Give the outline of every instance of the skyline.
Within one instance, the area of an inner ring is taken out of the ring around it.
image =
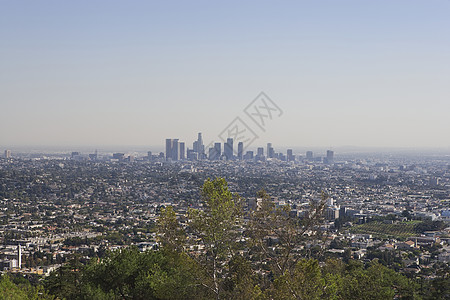
[[[29,146],[73,148],[157,147],[169,136],[188,142],[195,138],[192,133],[203,131],[206,145],[209,141],[219,141],[218,134],[236,117],[245,117],[243,110],[262,90],[283,110],[283,115],[271,123],[264,132],[259,130],[252,149],[270,142],[282,148],[313,148],[330,149],[344,147],[366,148],[449,149],[450,112],[450,34],[450,1],[378,1],[374,3],[362,3],[358,1],[286,2],[279,4],[263,1],[212,3],[206,1],[165,3],[136,1],[129,3],[106,1],[68,3],[23,1],[2,3],[0,11],[0,70],[0,150]]]

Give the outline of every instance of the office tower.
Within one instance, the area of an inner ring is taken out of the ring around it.
[[[74,157],[75,159],[75,157],[80,155],[80,152],[72,152],[71,155],[72,160]]]
[[[313,152],[311,151],[307,151],[306,154],[306,159],[311,160],[313,159]]]
[[[208,156],[209,160],[216,160],[216,149],[213,147],[212,147],[208,149]]]
[[[227,138],[227,142],[225,143],[224,144],[224,154],[227,160],[232,160],[233,158],[233,139],[231,138]]]
[[[166,161],[169,161],[172,157],[172,139],[166,139]]]
[[[287,152],[287,161],[294,161],[295,159],[294,154],[293,156],[293,151],[292,149],[288,149]]]
[[[194,161],[198,159],[198,153],[192,149],[187,149],[187,154],[186,156],[188,160]]]
[[[153,152],[149,151],[147,153],[147,159],[148,161],[152,161],[153,159],[152,153]]]
[[[186,159],[185,158],[185,144],[184,142],[180,142],[179,145],[179,158],[182,160]]]
[[[4,157],[7,159],[11,158],[11,150],[5,150],[4,153]]]
[[[334,161],[334,151],[328,150],[327,149],[327,154],[326,161],[328,164],[332,164]]]
[[[239,142],[238,145],[238,159],[241,160],[243,159],[243,153],[244,149],[243,142]]]
[[[198,153],[198,141],[194,141],[193,144],[193,151]]]
[[[253,151],[247,151],[245,155],[244,154],[244,159],[247,160],[252,160],[254,158],[254,154]]]
[[[213,148],[209,148],[209,159],[212,160],[219,160],[221,155],[221,143],[215,143]]]
[[[270,154],[272,147],[272,143],[267,143],[267,150],[266,148],[267,157],[270,158],[272,157]]]
[[[172,142],[171,153],[172,151],[172,160],[174,161],[178,161],[179,159],[179,139],[173,139]]]
[[[262,147],[258,147],[257,150],[257,156],[260,157],[264,156],[264,148]]]
[[[274,148],[272,147],[272,143],[267,143],[267,157],[270,158],[274,158],[275,153],[274,152]]]
[[[197,151],[197,152],[201,152],[203,149],[202,150],[203,146],[202,133],[198,133],[198,141],[197,139],[199,148]]]
[[[204,145],[203,144],[202,133],[198,133],[197,146],[198,147],[193,149],[199,154],[199,157],[203,157],[205,153]]]
[[[215,142],[214,147],[216,153],[216,157],[218,157],[215,159],[220,159],[222,153],[221,150],[221,143],[216,143]]]

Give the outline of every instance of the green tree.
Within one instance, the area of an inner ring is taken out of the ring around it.
[[[7,275],[3,275],[1,276],[0,285],[0,299],[3,300],[19,300],[26,299],[28,298],[26,292],[14,284]]]
[[[276,207],[268,194],[263,190],[256,195],[260,200],[260,207],[250,214],[250,221],[247,229],[250,245],[250,254],[253,261],[258,261],[257,268],[263,268],[269,261],[270,271],[276,276],[285,276],[287,272],[294,272],[298,261],[303,258],[300,248],[305,240],[317,238],[320,233],[318,226],[323,217],[323,211],[327,195],[323,194],[321,201],[310,203],[308,212],[302,219],[290,216],[290,208],[288,205]]]
[[[158,220],[158,237],[160,244],[163,248],[167,250],[172,251],[184,252],[184,248],[186,245],[186,236],[185,232],[176,219],[176,215],[174,211],[172,205],[165,208],[161,208],[160,213]]]
[[[369,299],[374,300],[381,299],[393,299],[394,297],[404,299],[417,299],[416,290],[417,292],[417,285],[404,276],[382,265],[375,260],[374,259],[366,270],[361,262],[350,261],[346,268],[345,274],[343,277],[343,283],[339,292],[342,299]]]
[[[322,276],[317,260],[312,260],[302,259],[296,263],[295,267],[291,272],[287,272],[275,279],[274,284],[273,299],[305,299],[316,300],[323,299],[323,289],[325,285],[325,281]]]
[[[202,189],[203,210],[193,209],[189,209],[190,228],[196,242],[197,240],[200,246],[203,246],[205,251],[200,252],[198,256],[198,261],[204,271],[205,279],[201,284],[211,291],[215,298],[220,299],[223,289],[223,284],[224,280],[229,274],[229,264],[234,256],[239,244],[237,242],[240,226],[242,222],[242,209],[239,196],[230,192],[224,178],[217,178],[213,180],[206,180]]]
[[[86,267],[83,278],[85,288],[82,292],[86,295],[96,294],[106,298],[115,299],[187,299],[192,298],[196,294],[198,285],[194,281],[195,270],[191,259],[187,256],[183,254],[179,255],[173,252],[157,251],[149,251],[141,253],[135,246],[130,248],[122,249],[111,252],[103,259],[97,262],[93,262]]]
[[[62,299],[77,299],[80,295],[82,286],[81,283],[81,273],[83,266],[79,261],[79,257],[75,256],[66,264],[51,273],[50,276],[45,279],[44,284],[45,289],[49,291],[51,294],[56,296]]]

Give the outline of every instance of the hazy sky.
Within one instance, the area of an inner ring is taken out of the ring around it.
[[[0,5],[0,146],[40,145],[59,146],[163,145],[165,138],[180,138],[190,145],[199,131],[203,132],[205,141],[213,140],[238,115],[252,127],[243,110],[262,90],[283,110],[283,115],[268,123],[265,132],[259,130],[256,145],[271,141],[274,145],[339,147],[345,145],[391,147],[450,147],[450,0],[304,1],[28,1],[1,0]]]

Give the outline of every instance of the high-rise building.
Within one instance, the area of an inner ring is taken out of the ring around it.
[[[203,143],[202,134],[203,133],[198,133],[198,138],[196,142],[194,142],[194,152],[195,150],[198,154],[199,159],[204,157],[205,151]]]
[[[171,148],[172,156],[172,160],[174,161],[178,161],[179,159],[179,144],[178,139],[173,139],[172,142],[172,150]]]
[[[334,161],[334,151],[328,150],[327,151],[326,161],[328,164],[332,164]]]
[[[198,153],[192,149],[187,149],[187,155],[186,155],[188,160],[194,161],[198,159]]]
[[[254,152],[252,151],[247,151],[245,155],[244,154],[244,159],[247,160],[253,160],[254,156]]]
[[[311,151],[307,151],[306,154],[306,159],[311,160],[313,159],[313,152]]]
[[[215,143],[213,148],[209,148],[209,159],[212,160],[219,160],[221,155],[221,143]]]
[[[11,150],[5,150],[4,153],[4,158],[8,159],[11,158]]]
[[[216,149],[213,147],[212,147],[208,149],[208,156],[209,160],[216,160],[217,155],[216,153]]]
[[[225,143],[224,144],[224,154],[227,160],[233,160],[233,139],[231,138],[227,138],[227,142]]]
[[[287,152],[287,161],[294,161],[295,159],[295,155],[293,155],[293,151],[292,149],[288,149]]]
[[[272,147],[272,143],[267,143],[267,157],[270,158],[274,158],[274,148]]]
[[[270,153],[270,152],[272,148],[272,143],[267,143],[267,147],[266,151],[268,159],[269,158],[271,158]]]
[[[260,157],[264,156],[264,148],[262,147],[258,147],[257,150],[257,156]]]
[[[166,161],[169,161],[172,157],[172,139],[166,139]]]
[[[193,151],[198,153],[198,141],[194,141],[193,144]]]
[[[179,139],[166,139],[166,161],[172,160],[173,161],[178,161],[180,158],[180,152]]]
[[[243,142],[239,142],[238,145],[238,158],[239,160],[243,160],[243,156],[244,148]]]
[[[184,142],[180,142],[179,145],[179,158],[182,160],[186,159],[185,158],[185,144]]]
[[[201,149],[203,145],[202,134],[203,133],[198,133],[198,138],[197,140],[200,147],[200,148],[196,151],[201,152],[202,149]]]
[[[215,142],[214,147],[216,154],[216,159],[220,159],[222,153],[221,150],[221,143],[216,143]]]

